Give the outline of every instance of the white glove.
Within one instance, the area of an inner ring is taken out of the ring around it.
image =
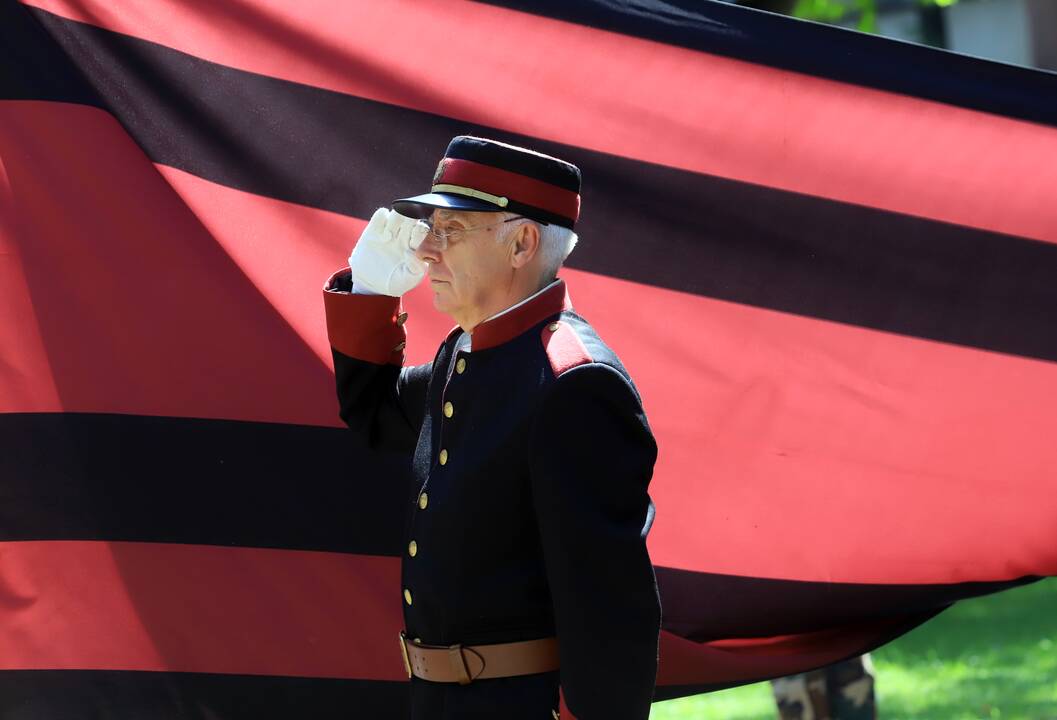
[[[428,266],[414,254],[429,230],[426,224],[385,208],[377,208],[353,249],[349,258],[354,293],[381,294],[398,297],[415,287],[424,276]]]

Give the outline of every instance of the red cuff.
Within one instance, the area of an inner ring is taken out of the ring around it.
[[[324,303],[329,341],[333,349],[350,357],[377,364],[403,365],[406,332],[403,325],[407,315],[401,311],[401,298],[384,295],[362,295],[330,289],[343,285],[350,286],[347,279],[350,272],[347,267],[333,274],[324,286]]]

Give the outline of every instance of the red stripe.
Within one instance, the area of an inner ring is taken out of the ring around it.
[[[723,574],[802,580],[869,583],[946,583],[1057,574],[1057,449],[1049,429],[1057,426],[1057,407],[1037,399],[1057,396],[1057,365],[734,304],[599,276],[565,270],[573,305],[621,356],[641,392],[660,449],[651,491],[658,515],[650,535],[651,555],[657,564]]]
[[[0,265],[13,282],[0,284],[0,308],[22,309],[0,325],[0,347],[18,360],[0,362],[0,412],[53,411],[115,412],[335,425],[333,380],[319,288],[329,273],[340,266],[363,222],[280,202],[266,201],[199,181],[191,183],[194,213],[109,114],[90,107],[41,102],[0,102],[0,156],[13,199],[3,213],[4,243],[12,261]],[[288,241],[272,245],[254,241],[255,232],[289,234]],[[243,224],[228,223],[229,210]],[[92,183],[85,179],[105,177],[106,183]]]
[[[40,331],[24,262],[18,249],[20,237],[24,237],[25,230],[20,227],[21,208],[11,191],[11,180],[19,175],[12,174],[4,143],[5,133],[4,111],[6,103],[0,103],[0,356],[4,357],[0,369],[0,412],[24,410],[46,410],[58,408],[60,404],[57,387],[49,370],[48,351]]]
[[[843,325],[565,270],[572,301],[622,357],[641,390],[661,450],[652,491],[659,512],[649,541],[657,564],[725,574],[807,580],[877,583],[934,583],[1010,579],[1029,574],[1057,574],[1057,512],[1053,475],[1057,454],[1049,429],[1057,425],[1057,407],[1038,399],[1057,396],[1057,365]],[[0,412],[72,410],[337,424],[319,285],[343,259],[363,223],[214,185],[177,170],[151,167],[107,114],[86,107],[10,102],[0,104],[0,155],[19,202],[3,218],[18,259],[25,283],[0,284],[0,308],[27,307],[27,288],[35,311],[0,326]],[[407,295],[408,363],[428,362],[452,321],[432,310],[428,286]],[[109,182],[86,193],[80,178],[101,175]],[[62,156],[62,174],[41,160]],[[142,267],[159,269],[142,283]]]
[[[402,625],[398,559],[316,552],[153,543],[50,541],[0,543],[0,578],[5,589],[4,609],[0,614],[0,670],[129,670],[342,678],[387,681],[406,680],[396,641]],[[883,640],[896,624],[891,622],[739,644],[698,645],[663,631],[658,684],[684,684],[731,681],[800,669],[809,664],[823,664]]]
[[[395,641],[401,625],[398,559],[299,551],[120,542],[10,542],[0,544],[5,602],[0,617],[0,669],[101,669],[225,673],[394,680],[406,679]]]
[[[905,96],[835,82],[476,3],[397,0],[357,3],[322,0],[294,5],[280,0],[235,4],[198,0],[151,0],[134,10],[102,0],[32,0],[29,4],[75,19],[157,42],[221,64],[564,143],[699,172],[1057,243],[1057,205],[1050,200],[1057,183],[1057,129]],[[400,27],[399,52],[385,40]]]
[[[536,207],[575,221],[579,217],[580,197],[577,193],[513,172],[467,160],[447,158],[442,161],[442,174],[433,182],[465,186]]]

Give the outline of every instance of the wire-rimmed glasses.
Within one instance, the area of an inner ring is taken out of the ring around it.
[[[517,220],[531,220],[530,219],[519,215],[485,225],[449,230],[437,229],[432,222],[425,220],[420,221],[428,226],[427,239],[431,239],[432,243],[436,245],[439,250],[446,250],[450,243],[457,242],[460,236],[466,233],[481,230],[487,230]],[[541,221],[536,221],[544,225],[549,224]]]

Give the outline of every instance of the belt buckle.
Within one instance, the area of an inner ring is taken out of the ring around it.
[[[409,680],[412,678],[412,669],[406,645],[406,634],[402,629],[399,633],[399,640],[401,653],[405,670]]]

